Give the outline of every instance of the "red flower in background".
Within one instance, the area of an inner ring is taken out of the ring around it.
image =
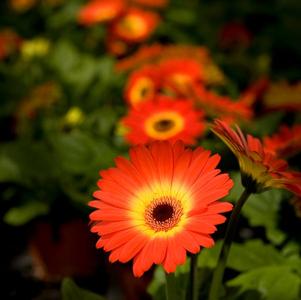
[[[132,108],[128,114],[123,120],[123,124],[129,129],[125,137],[131,144],[146,144],[155,140],[168,140],[172,141],[181,140],[186,144],[194,144],[199,136],[203,134],[205,127],[203,120],[203,112],[194,110],[192,103],[185,99],[174,99],[164,96],[157,96],[155,100],[142,103],[136,107]]]
[[[96,23],[107,22],[112,20],[116,18],[124,11],[125,7],[125,0],[92,0],[82,7],[80,11],[79,10],[78,21],[79,23],[85,25],[91,25]]]
[[[5,29],[1,31],[0,32],[0,60],[4,59],[18,50],[21,46],[23,40],[13,31],[9,29]]]
[[[225,79],[223,74],[218,67],[214,64],[207,48],[198,46],[180,45],[165,45],[155,44],[148,46],[143,46],[131,56],[121,59],[116,65],[116,69],[119,71],[130,71],[141,67],[146,64],[158,64],[167,60],[186,60],[195,61],[199,66],[201,72],[203,69],[203,73],[205,84],[215,85],[216,84],[224,84]]]
[[[233,185],[232,181],[227,174],[220,174],[220,169],[215,169],[220,159],[219,155],[210,156],[210,152],[199,148],[195,150],[185,149],[181,141],[173,145],[167,142],[160,142],[156,141],[148,146],[138,146],[130,149],[130,161],[118,156],[116,160],[116,167],[100,172],[101,178],[98,183],[99,190],[94,193],[95,200],[88,203],[97,210],[91,213],[90,218],[93,223],[91,230],[101,236],[96,246],[110,252],[109,261],[114,262],[119,261],[124,263],[133,259],[133,271],[135,276],[140,276],[154,264],[162,264],[166,272],[174,272],[177,266],[184,263],[186,259],[186,252],[195,253],[199,252],[201,247],[212,247],[215,241],[209,236],[217,230],[215,225],[224,223],[226,218],[220,214],[232,209],[232,204],[217,201],[228,194]]]
[[[217,117],[221,118],[228,123],[231,123],[238,120],[248,120],[252,118],[253,112],[249,105],[244,102],[239,100],[235,101],[228,97],[219,95],[207,89],[202,85],[198,85],[194,87],[193,91],[195,94],[191,96],[196,99],[198,104],[212,117]]]
[[[142,68],[135,71],[129,76],[125,89],[125,98],[131,106],[135,106],[143,102],[151,100],[154,98],[156,93],[159,86],[160,78],[156,66],[146,66]]]
[[[257,101],[262,100],[262,98],[264,94],[268,88],[270,83],[269,79],[265,77],[261,77],[263,78],[260,78],[254,82],[243,92],[241,98],[240,96],[240,101],[244,103],[249,107],[255,104]]]
[[[129,49],[129,45],[124,41],[119,39],[116,37],[112,35],[108,35],[106,39],[106,47],[108,52],[114,55],[119,57],[127,53]]]
[[[229,22],[222,27],[219,37],[219,43],[222,48],[225,48],[230,49],[228,48],[244,47],[246,48],[250,46],[252,39],[252,35],[250,31],[246,28],[246,26],[241,23],[237,22]]]
[[[193,85],[203,80],[204,78],[203,69],[201,65],[197,61],[193,59],[183,58],[184,59],[176,58],[172,58],[170,59],[162,60],[158,65],[158,72],[160,73],[162,80],[161,84],[163,88],[167,88],[177,92],[177,94],[187,95],[191,89]]]
[[[301,151],[301,125],[299,124],[291,127],[286,126],[282,126],[279,131],[279,132],[270,137],[265,137],[263,141],[266,151],[270,152],[280,157],[290,157],[297,154]]]
[[[235,155],[238,160],[242,174],[242,182],[247,189],[251,189],[251,192],[259,192],[273,188],[284,188],[293,192],[300,196],[301,194],[301,173],[289,170],[287,163],[285,160],[280,159],[265,149],[260,140],[250,135],[248,135],[246,139],[238,126],[236,132],[226,124],[227,123],[216,120],[212,129],[215,134],[220,137]]]
[[[136,4],[148,7],[159,8],[167,6],[167,5],[169,1],[167,0],[130,0],[130,3],[135,4]]]
[[[144,10],[132,7],[127,9],[125,13],[119,18],[117,19],[111,24],[110,31],[113,35],[120,39],[130,43],[134,43],[143,41],[150,36],[150,34],[154,31],[158,24],[159,20],[159,15],[154,12]]]

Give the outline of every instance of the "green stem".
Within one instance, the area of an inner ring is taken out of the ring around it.
[[[198,298],[198,293],[197,274],[197,254],[193,254],[191,257],[190,264],[190,274],[189,278],[190,278],[188,294],[188,300],[197,300]]]
[[[165,291],[166,293],[166,300],[169,300],[178,299],[179,295],[177,295],[177,290],[175,286],[176,282],[175,275],[174,273],[166,273],[165,271],[166,279]]]
[[[230,217],[227,227],[225,236],[220,254],[217,265],[214,271],[213,278],[211,284],[208,300],[218,300],[222,284],[223,277],[230,249],[236,230],[238,222],[239,216],[240,210],[241,212],[242,207],[248,198],[252,194],[246,189],[245,189],[235,206]]]

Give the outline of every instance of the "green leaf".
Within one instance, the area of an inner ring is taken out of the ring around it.
[[[251,197],[245,205],[242,212],[245,217],[247,217],[251,226],[261,226],[265,227],[267,236],[269,240],[276,244],[279,244],[285,240],[285,234],[277,228],[279,218],[279,214],[280,206],[283,196],[282,191],[274,189],[260,194],[252,195]]]
[[[28,202],[23,205],[18,207],[12,207],[4,216],[4,221],[9,224],[15,226],[21,226],[35,218],[35,217],[47,214],[49,210],[49,206],[45,203],[41,202]]]
[[[83,132],[79,131],[73,131],[69,134],[61,134],[52,139],[53,146],[58,157],[58,160],[61,164],[63,169],[68,172],[72,174],[86,174],[90,172],[97,172],[99,169],[107,167],[111,165],[116,154],[116,152],[108,145],[106,141],[102,140],[95,140],[89,135]]]
[[[65,278],[62,283],[61,288],[62,300],[105,300],[105,298],[99,295],[87,290],[81,288],[76,285],[73,280],[69,278]]]
[[[251,134],[260,136],[264,136],[272,134],[277,128],[283,116],[283,112],[274,112],[257,119],[256,118],[256,122],[252,122],[252,125],[247,129]]]
[[[233,243],[231,249],[227,263],[228,267],[241,272],[247,271],[252,269],[257,268],[263,267],[271,265],[288,265],[290,261],[293,260],[292,256],[294,257],[296,253],[294,251],[291,256],[286,256],[279,251],[272,245],[268,244],[264,244],[261,240],[250,240],[243,244]],[[204,267],[214,268],[216,266],[221,247],[221,241],[219,241],[213,248],[209,249],[203,249],[199,256],[198,261],[198,266],[203,268]],[[295,260],[295,264],[299,264],[299,258]]]
[[[20,176],[14,178],[24,184],[28,184],[35,185],[39,182],[43,182],[43,184],[55,175],[56,169],[53,163],[53,157],[51,152],[46,143],[40,142],[29,140],[31,139],[26,140],[20,140],[3,145],[2,150],[3,156],[7,158],[10,162],[3,163],[12,171],[13,168],[15,172],[20,172]],[[13,167],[12,162],[15,166]],[[19,170],[17,171],[16,166]],[[17,176],[17,173],[14,174]]]
[[[184,26],[187,25],[193,25],[195,22],[197,18],[195,11],[181,8],[176,8],[172,9],[169,9],[166,14],[166,19],[168,20]]]
[[[238,244],[236,243],[232,245],[227,265],[231,268],[241,272],[250,270],[270,265],[276,265],[285,264],[285,259],[280,252],[275,249],[272,245],[265,244],[260,240],[252,240],[242,244]]]
[[[250,196],[243,208],[241,212],[243,216],[247,218],[251,226],[261,226],[265,228],[267,236],[267,238],[275,244],[279,244],[284,241],[285,237],[285,233],[277,228],[279,219],[279,214],[281,202],[284,197],[285,193],[284,191],[278,189],[274,189],[258,194],[254,194]],[[228,197],[228,199],[234,202],[238,200],[240,196],[243,191],[243,188],[240,179],[240,174],[237,172],[231,174],[231,177],[235,183],[235,184]]]
[[[248,290],[258,290],[262,295],[264,300],[295,300],[299,299],[299,291],[301,280],[297,275],[293,273],[289,267],[285,266],[268,266],[249,271],[238,276],[235,279],[228,281],[227,285],[231,287],[240,287],[240,294]]]
[[[202,249],[202,250],[198,257],[198,266],[202,268],[208,267],[209,268],[213,268],[216,266],[218,258],[221,248],[222,244],[221,241],[219,241],[211,248],[206,248]]]
[[[165,274],[163,269],[161,266],[157,266],[154,273],[152,282],[150,284],[148,287],[148,291],[151,295],[155,297],[156,294],[158,294],[160,287],[164,285],[166,281],[165,276]],[[155,299],[157,299],[156,297]]]
[[[158,266],[155,271],[153,279],[151,283],[148,288],[148,292],[152,295],[153,299],[158,300],[166,300],[166,290],[165,292],[167,280],[168,280],[168,283],[167,287],[173,300],[181,300],[185,299],[187,283],[189,260],[187,260],[185,265],[178,267],[176,272],[171,274],[167,274],[168,278],[166,278],[166,274],[161,266]]]
[[[0,182],[15,182],[20,180],[21,178],[20,170],[18,165],[10,158],[5,155],[1,155],[0,158]]]
[[[92,57],[86,54],[79,53],[77,49],[71,44],[65,41],[60,41],[62,42],[58,42],[49,61],[54,69],[59,73],[59,75],[64,82],[72,87],[77,96],[82,95],[85,91],[92,81],[96,74],[96,70],[95,61]]]

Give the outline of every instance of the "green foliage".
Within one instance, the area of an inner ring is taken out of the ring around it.
[[[0,182],[10,182],[19,181],[21,176],[20,175],[20,170],[17,164],[10,158],[5,155],[1,155],[0,158]]]
[[[184,265],[178,267],[175,274],[170,274],[166,276],[164,269],[160,266],[157,267],[154,273],[154,277],[151,283],[148,288],[148,292],[152,295],[155,300],[165,300],[166,295],[165,286],[168,279],[168,285],[167,285],[169,289],[171,294],[172,294],[171,299],[180,300],[184,300],[186,296],[186,291],[188,282],[189,264],[189,258]]]
[[[67,134],[63,133],[52,138],[51,142],[54,149],[54,152],[58,159],[61,168],[65,171],[71,174],[87,174],[90,172],[97,172],[101,168],[107,167],[111,165],[116,154],[116,153],[108,144],[106,140],[99,139],[95,140],[87,133],[80,131],[73,131]]]
[[[251,195],[247,202],[244,206],[242,210],[242,215],[247,218],[251,226],[258,227],[256,226],[261,226],[265,228],[267,237],[270,241],[276,244],[279,244],[284,241],[285,237],[285,233],[278,229],[279,213],[282,201],[285,197],[287,193],[281,190],[274,189],[260,194],[255,194]],[[240,179],[239,173],[235,173],[231,176],[235,183],[234,188],[230,191],[229,199],[234,202],[238,200],[243,190]]]
[[[99,295],[87,290],[81,288],[76,285],[73,280],[69,278],[65,278],[62,282],[61,288],[62,300],[80,300],[78,299],[85,300],[105,300],[105,298]]]
[[[39,202],[35,202],[31,201],[33,202],[28,202],[24,203],[24,205],[16,207],[12,207],[4,216],[4,221],[8,224],[15,226],[20,226],[25,224],[32,220],[36,217],[38,216],[45,215],[49,212],[49,207],[47,203]]]
[[[275,300],[286,299],[297,300],[301,283],[300,269],[301,259],[296,253],[300,250],[296,244],[289,244],[284,247],[282,251],[277,250],[273,245],[265,244],[259,240],[250,240],[243,244],[234,243],[231,248],[227,264],[227,267],[239,272],[240,274],[225,284],[229,287],[238,287],[239,289],[235,297],[237,297],[247,291],[254,290],[261,294],[262,299]],[[221,246],[220,242],[211,249],[204,249],[201,253],[198,260],[198,264],[200,268],[208,267],[212,269],[216,266],[217,261]],[[287,294],[287,298],[283,296]]]
[[[280,300],[284,299],[291,300],[295,300],[300,299],[299,289],[300,291],[301,278],[292,272],[290,267],[283,266],[269,266],[251,270],[243,274],[228,282],[229,286],[233,287],[240,286],[240,294],[247,290],[251,290],[254,289],[259,291],[262,295],[262,299],[267,300]]]

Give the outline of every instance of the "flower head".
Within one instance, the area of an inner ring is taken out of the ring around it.
[[[217,94],[210,90],[206,89],[204,85],[199,84],[194,86],[193,92],[195,93],[195,97],[199,105],[211,116],[216,117],[223,118],[223,120],[227,120],[228,124],[236,120],[249,120],[253,114],[252,110],[248,104],[241,100],[233,101],[230,97],[226,96],[222,96]]]
[[[113,20],[121,14],[125,8],[125,2],[122,0],[92,0],[80,9],[78,17],[78,22],[83,25],[91,25],[97,23],[105,22]]]
[[[301,150],[301,125],[300,124],[290,127],[286,126],[282,126],[279,131],[279,132],[270,137],[265,137],[263,141],[266,151],[270,152],[274,154],[279,157],[289,157],[299,153]]]
[[[250,135],[248,135],[246,139],[238,126],[236,132],[232,129],[224,122],[216,120],[212,129],[214,133],[220,137],[236,156],[238,160],[242,174],[242,182],[246,189],[254,193],[263,191],[272,188],[284,188],[297,194],[301,195],[301,173],[288,170],[287,162],[278,158],[274,155],[266,150],[260,140]]]
[[[0,60],[4,59],[10,55],[16,52],[21,46],[23,41],[22,40],[13,30],[9,29],[4,29],[0,31]]]
[[[22,13],[30,9],[37,4],[37,0],[9,0],[9,4],[10,6],[14,11]]]
[[[157,96],[154,101],[150,101],[143,103],[131,109],[128,115],[123,120],[124,125],[130,129],[125,138],[132,144],[144,144],[156,140],[166,140],[175,141],[180,139],[187,144],[194,144],[197,138],[203,133],[205,126],[202,119],[204,114],[200,111],[196,111],[188,100],[184,99],[171,100],[171,99],[165,96]]]
[[[125,98],[131,106],[136,106],[136,105],[146,101],[152,100],[154,97],[158,87],[160,78],[156,68],[153,66],[146,66],[133,72],[130,76],[127,83],[125,90]]]
[[[99,190],[94,193],[95,201],[90,202],[90,206],[98,209],[91,213],[90,218],[93,223],[91,230],[101,236],[96,246],[110,252],[109,261],[114,262],[119,261],[124,263],[133,259],[133,271],[135,276],[140,276],[154,264],[162,264],[166,272],[174,272],[177,266],[184,263],[186,259],[186,252],[196,253],[200,251],[200,247],[211,247],[215,243],[209,235],[216,231],[215,225],[225,222],[225,217],[219,214],[232,209],[232,204],[225,202],[218,202],[219,199],[227,195],[233,184],[227,173],[222,175],[216,167],[220,159],[218,155],[210,156],[210,152],[198,147],[196,150],[185,149],[182,142],[178,142],[173,145],[168,142],[157,141],[147,146],[140,145],[130,149],[130,161],[118,156],[116,160],[116,167],[100,172],[102,178],[98,183]]]
[[[178,60],[192,60],[200,65],[199,69],[204,71],[202,73],[206,84],[223,84],[225,80],[225,77],[219,68],[214,64],[207,48],[203,47],[199,47],[187,45],[167,45],[153,44],[153,45],[141,47],[139,50],[132,55],[125,58],[119,61],[116,66],[117,70],[121,71],[125,71],[133,69],[138,68],[145,64],[158,63],[173,59]]]
[[[196,60],[187,58],[183,59],[178,58],[176,59],[167,59],[162,61],[158,66],[158,68],[162,78],[162,85],[166,88],[170,88],[175,91],[181,94],[187,94],[187,90],[191,90],[190,89],[192,85],[203,80],[203,71],[202,67]]]
[[[159,8],[167,6],[168,2],[168,0],[132,0],[132,3],[144,6],[149,7]]]
[[[130,43],[133,42],[140,42],[145,40],[154,31],[157,26],[159,20],[159,16],[154,12],[144,10],[131,7],[133,8],[128,8],[126,12],[122,16],[112,23],[110,30],[111,34],[115,36],[120,39]]]
[[[64,118],[64,123],[71,126],[75,126],[82,123],[85,117],[83,112],[79,107],[73,106],[67,112]]]

